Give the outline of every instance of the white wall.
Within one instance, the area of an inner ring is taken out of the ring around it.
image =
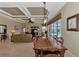
[[[65,41],[64,42],[65,47],[67,47],[75,56],[79,56],[79,32],[71,31],[67,31],[67,24],[66,20],[67,22],[67,17],[69,17],[79,13],[79,3],[75,2],[71,3],[69,3],[65,6],[64,7],[61,11],[62,15],[62,21],[61,19],[62,27],[62,35]]]
[[[22,27],[21,23],[16,22],[10,19],[5,18],[0,16],[0,24],[8,25],[7,26],[7,34],[9,34],[9,39],[11,34],[12,34],[11,31],[12,30],[14,29],[14,25],[15,26],[19,29],[15,32],[20,33],[22,29]]]

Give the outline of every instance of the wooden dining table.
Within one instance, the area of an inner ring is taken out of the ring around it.
[[[66,48],[65,48],[62,46],[61,48],[57,48],[53,47],[53,46],[49,41],[47,38],[39,37],[40,38],[35,38],[34,42],[33,40],[34,46],[34,48],[33,48],[35,51],[35,56],[39,56],[40,54],[41,58],[45,52],[45,51],[56,52],[54,51],[59,51],[60,52],[60,56],[63,57],[64,57],[64,55]],[[43,54],[43,52],[44,52],[44,53]]]

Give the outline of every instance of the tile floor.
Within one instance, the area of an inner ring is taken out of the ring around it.
[[[33,44],[34,43],[14,43],[6,41],[7,42],[0,42],[0,57],[34,57],[35,53],[34,55]],[[65,56],[66,57],[72,57],[69,52],[70,51],[66,51]]]

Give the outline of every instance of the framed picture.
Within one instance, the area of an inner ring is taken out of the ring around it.
[[[73,16],[67,18],[67,30],[70,31],[79,31],[79,14],[77,14]]]

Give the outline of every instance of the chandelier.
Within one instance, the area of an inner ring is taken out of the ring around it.
[[[44,21],[42,25],[45,26],[46,23],[48,19],[49,18],[45,15],[47,15],[46,6],[46,2],[43,2],[44,8],[44,18],[43,16]]]
[[[44,21],[42,24],[43,31],[43,35],[44,37],[48,37],[48,29],[46,25],[47,19],[48,21],[48,17],[47,14],[48,16],[46,8],[46,2],[43,2],[44,6],[44,19],[43,17]]]

